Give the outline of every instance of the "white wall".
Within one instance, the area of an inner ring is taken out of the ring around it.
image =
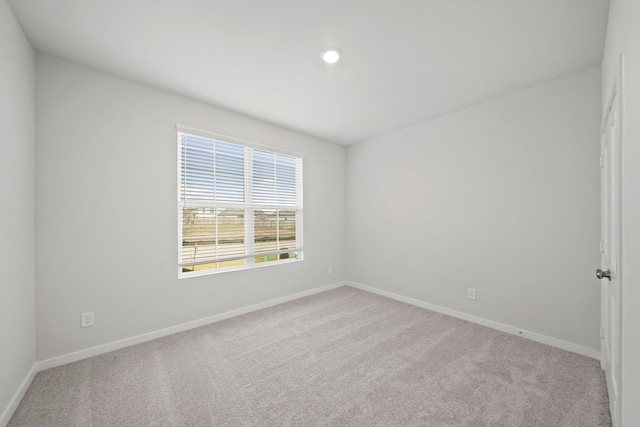
[[[591,69],[349,147],[347,154],[348,278],[359,283],[597,350],[599,346],[599,282],[595,279],[594,270],[599,264],[599,155],[600,69]],[[477,301],[467,300],[467,288],[477,288]]]
[[[35,55],[5,0],[0,0],[0,135],[0,229],[0,389],[0,425],[2,421],[2,414],[35,362],[35,312],[34,277],[34,188],[35,92],[34,86],[35,72]]]
[[[637,0],[611,0],[606,44],[602,67],[603,109],[608,99],[615,79],[618,56],[624,53],[625,59],[623,99],[623,175],[622,179],[623,197],[623,248],[622,252],[623,278],[622,298],[623,304],[623,328],[622,333],[623,353],[621,418],[623,426],[637,426],[640,420],[640,348],[640,261],[640,194],[640,116],[640,4]]]
[[[37,359],[41,360],[176,325],[344,280],[345,148],[178,96],[47,56],[37,55],[37,70],[36,224],[37,242]],[[295,151],[304,154],[305,260],[301,262],[177,280],[177,192],[176,123]],[[84,329],[79,328],[80,313],[95,311],[96,326]],[[327,274],[327,266],[333,266],[333,274]]]

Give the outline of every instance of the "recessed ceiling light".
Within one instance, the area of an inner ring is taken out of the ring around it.
[[[341,54],[340,50],[333,48],[326,50],[322,52],[321,56],[323,61],[328,64],[333,64],[339,61]]]

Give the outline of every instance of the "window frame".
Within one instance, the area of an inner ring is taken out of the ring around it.
[[[303,224],[304,210],[303,205],[304,181],[303,177],[304,169],[304,156],[300,153],[227,135],[212,132],[192,127],[176,124],[177,150],[177,239],[178,279],[215,274],[293,263],[304,260]],[[239,145],[246,148],[260,150],[295,157],[301,160],[302,173],[300,175],[300,205],[295,207],[283,206],[277,209],[287,211],[292,210],[300,213],[299,218],[296,214],[296,247],[292,250],[272,251],[268,254],[279,253],[297,253],[298,257],[255,263],[254,258],[258,254],[247,252],[248,248],[254,249],[254,224],[255,210],[262,206],[252,204],[252,182],[251,165],[245,160],[244,166],[245,200],[238,208],[245,210],[245,230],[244,234],[245,254],[236,258],[245,260],[244,265],[193,271],[183,273],[182,250],[182,210],[183,206],[182,191],[182,161],[180,133],[184,133],[221,142]],[[250,189],[248,203],[246,199],[247,189]]]

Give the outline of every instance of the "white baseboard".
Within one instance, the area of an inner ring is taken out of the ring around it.
[[[353,282],[347,281],[345,284],[352,287],[400,301],[423,308],[458,318],[494,329],[511,334],[519,336],[541,343],[572,352],[592,358],[600,360],[600,354],[599,350],[587,347],[544,335],[486,319],[436,305],[412,298]]]
[[[102,354],[177,333],[248,313],[270,307],[346,285],[345,281],[332,284],[293,294],[216,315],[151,332],[117,341],[101,345],[37,362],[37,371],[40,371]]]
[[[37,372],[37,364],[35,363],[31,368],[15,393],[9,403],[0,416],[0,427],[5,427],[8,423],[30,385],[35,376]]]

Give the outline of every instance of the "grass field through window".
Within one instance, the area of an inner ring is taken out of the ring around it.
[[[188,208],[184,207],[182,213],[182,263],[202,261],[214,258],[220,258],[246,255],[244,210],[212,208]],[[256,210],[254,214],[254,254],[266,253],[264,255],[254,257],[254,263],[260,263],[286,259],[294,259],[299,256],[296,252],[276,254],[267,253],[296,247],[296,212],[288,210],[270,211]],[[183,267],[183,272],[197,271],[246,265],[244,258],[228,261],[207,263]]]

